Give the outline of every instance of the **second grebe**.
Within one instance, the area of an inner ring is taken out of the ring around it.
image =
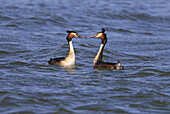
[[[101,41],[101,45],[100,48],[94,60],[93,65],[94,68],[101,68],[112,69],[119,70],[123,70],[124,68],[118,60],[118,63],[114,63],[104,62],[103,59],[103,51],[104,47],[107,42],[107,36],[104,32],[106,31],[104,30],[106,29],[102,28],[102,31],[97,33],[92,36],[86,38],[92,38],[96,37],[101,39],[102,43]]]
[[[66,66],[75,65],[76,57],[75,59],[75,54],[72,42],[72,38],[75,37],[84,38],[80,36],[77,32],[73,31],[66,30],[68,31],[65,31],[69,34],[68,35],[66,38],[68,42],[69,48],[69,52],[67,56],[66,57],[54,58],[55,59],[49,58],[51,59],[47,62],[51,65],[55,65]]]

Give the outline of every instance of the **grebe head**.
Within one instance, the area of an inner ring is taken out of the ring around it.
[[[93,36],[87,37],[87,39],[90,38],[96,38],[94,37],[99,38],[101,39],[103,44],[107,43],[107,35],[105,34],[105,30],[106,29],[102,28],[102,31],[95,34]]]
[[[71,41],[73,37],[85,38],[81,36],[77,33],[78,32],[72,31],[67,30],[66,33],[67,31],[68,35],[66,39],[68,40],[66,41]]]

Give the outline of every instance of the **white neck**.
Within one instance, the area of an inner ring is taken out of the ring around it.
[[[94,60],[93,65],[95,65],[97,61],[102,60],[103,61],[102,57],[103,55],[102,56],[103,50],[105,45],[103,44],[101,44],[100,48]]]
[[[68,63],[68,65],[72,65],[75,64],[75,59],[76,61],[75,54],[73,46],[72,41],[67,42],[69,43],[69,52],[66,58],[65,59],[66,63]]]
[[[69,43],[69,53],[74,53],[74,49],[73,46],[72,41],[67,42]]]

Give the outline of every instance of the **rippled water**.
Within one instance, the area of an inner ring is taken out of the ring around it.
[[[67,0],[35,0],[0,0],[0,89],[0,113],[77,113],[165,113],[170,113],[170,36],[170,0],[130,0],[126,1],[122,0],[109,0],[105,1],[99,0],[88,0],[84,1],[78,0],[71,1]],[[95,70],[92,66],[93,60],[100,46],[100,39],[84,39],[74,38],[73,43],[76,53],[76,68],[71,70],[62,68],[58,66],[48,65],[47,61],[52,57],[59,57],[66,56],[68,52],[68,45],[65,38],[67,34],[65,30],[72,30],[76,31],[83,36],[88,36],[100,31],[103,26],[108,36],[108,42],[105,47],[104,52],[104,60],[110,62],[116,62],[115,59],[119,59],[126,70]]]

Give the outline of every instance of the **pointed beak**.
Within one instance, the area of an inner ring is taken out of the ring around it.
[[[84,37],[83,37],[78,34],[77,35],[78,37],[84,39],[86,38]]]
[[[84,39],[86,39],[78,34],[75,34],[77,35],[77,37]]]
[[[96,33],[95,35],[87,37],[85,38],[87,39],[96,37]]]

